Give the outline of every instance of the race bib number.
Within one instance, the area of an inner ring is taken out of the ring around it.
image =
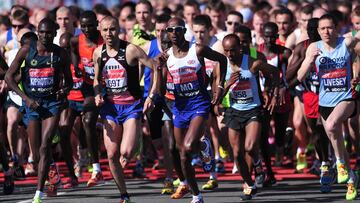
[[[245,104],[253,102],[253,94],[250,81],[246,80],[248,81],[238,81],[234,84],[232,85],[230,90],[231,92],[231,98],[234,103],[243,104]]]
[[[324,90],[328,92],[342,92],[347,91],[348,87],[347,82],[347,73],[345,68],[341,68],[341,69],[330,70],[323,74],[322,78],[322,82],[324,87]]]

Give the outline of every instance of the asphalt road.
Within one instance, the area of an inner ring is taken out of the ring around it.
[[[274,187],[260,189],[259,192],[251,202],[274,202],[278,203],[283,202],[345,202],[345,197],[346,189],[345,185],[333,184],[333,191],[328,194],[324,194],[319,191],[319,183],[317,179],[294,179],[279,181]],[[106,203],[119,202],[119,194],[115,184],[111,179],[102,185],[91,188],[87,188],[85,183],[80,184],[77,188],[69,190],[59,190],[57,197],[45,198],[42,202],[57,203],[88,203],[92,202],[101,203]],[[161,203],[163,202],[176,203],[191,202],[191,195],[186,196],[183,200],[171,200],[169,196],[160,194],[162,182],[146,180],[127,180],[128,191],[131,196],[131,201],[139,203]],[[205,202],[214,203],[220,202],[225,203],[240,202],[241,200],[239,196],[242,192],[240,180],[227,180],[219,182],[219,188],[214,191],[208,192],[203,192]],[[35,192],[35,185],[22,185],[16,189],[13,195],[4,196],[0,195],[0,202],[18,202],[23,203],[30,202]],[[205,179],[199,180],[199,185],[205,184]],[[359,197],[355,202],[360,202]]]

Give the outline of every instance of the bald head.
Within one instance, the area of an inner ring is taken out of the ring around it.
[[[100,22],[100,27],[105,25],[112,24],[116,24],[117,26],[117,28],[119,28],[118,21],[117,19],[111,16],[107,16],[103,18]]]
[[[235,34],[228,34],[230,35],[226,35],[223,39],[223,47],[226,43],[226,45],[230,45],[234,46],[235,45],[239,45],[240,43],[239,37]]]

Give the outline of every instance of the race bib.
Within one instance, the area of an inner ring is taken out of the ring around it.
[[[253,100],[253,95],[251,87],[251,84],[249,80],[240,80],[242,81],[238,81],[233,84],[230,89],[231,93],[231,98],[234,103],[243,104],[252,103],[254,99]]]
[[[330,92],[342,92],[347,91],[348,87],[347,82],[347,75],[346,68],[342,68],[340,69],[336,69],[330,70],[326,72],[322,75],[322,81],[324,88],[325,91]]]
[[[196,68],[194,67],[188,67],[186,68],[182,68],[173,70],[169,70],[173,78],[173,82],[174,82],[176,92],[179,96],[188,97],[194,96],[200,93],[200,87],[198,79],[196,72]]]
[[[45,92],[50,91],[53,89],[54,83],[54,72],[55,72],[54,68],[48,67],[50,68],[33,69],[29,69],[29,74],[30,84],[31,91],[36,92]]]

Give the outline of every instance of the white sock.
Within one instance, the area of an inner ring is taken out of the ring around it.
[[[297,154],[303,153],[301,154],[305,153],[305,148],[298,147],[297,150]]]
[[[185,181],[180,181],[180,185],[183,186],[184,185],[188,185],[187,180],[183,180]]]
[[[322,161],[321,166],[327,165],[328,166],[329,166],[329,162]]]
[[[341,164],[339,163],[344,164],[345,164],[345,161],[343,159],[337,158],[336,159],[336,164]]]
[[[197,194],[199,195],[193,195],[193,201],[195,201],[195,202],[200,200],[203,199],[201,193]]]
[[[43,199],[44,193],[42,191],[38,190],[37,189],[34,197],[35,198],[40,197],[38,198]]]
[[[215,160],[222,160],[222,159],[219,154],[215,154]]]
[[[210,172],[210,179],[213,180],[217,179],[217,177],[216,172]]]
[[[28,157],[28,163],[33,163],[35,161],[30,157]]]
[[[96,173],[101,172],[100,164],[98,163],[94,163],[92,164],[93,168],[93,173]]]

